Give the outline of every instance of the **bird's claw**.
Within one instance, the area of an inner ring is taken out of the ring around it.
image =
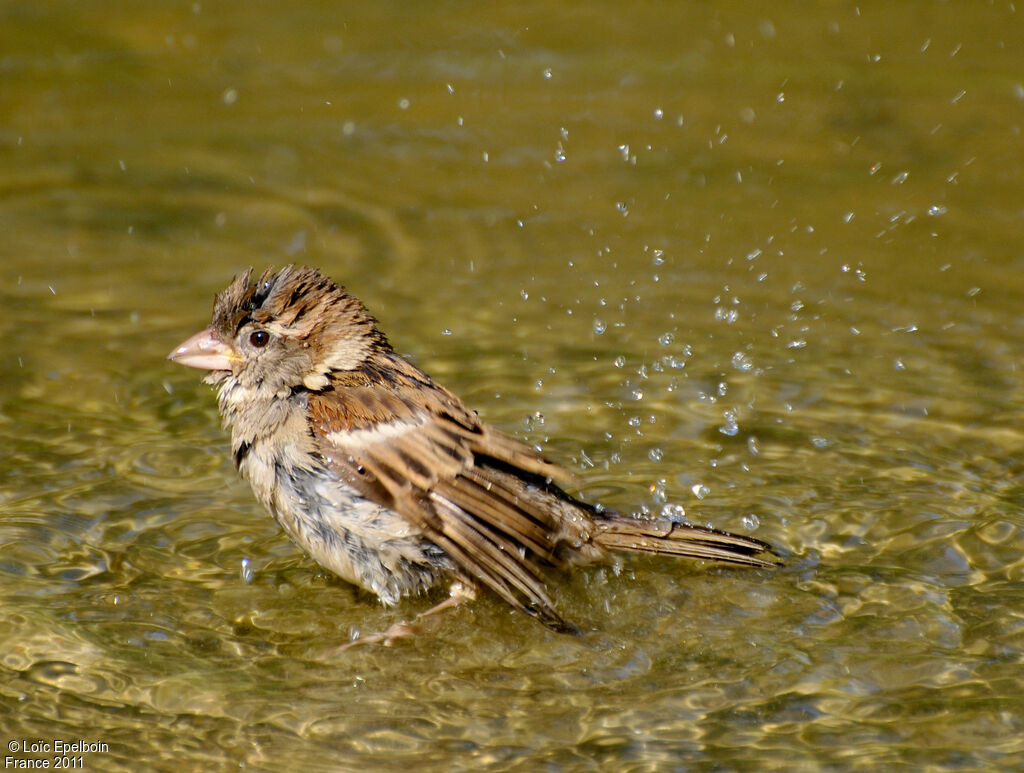
[[[380,644],[386,647],[392,646],[396,640],[421,633],[423,626],[414,622],[403,621],[392,625],[385,631],[372,633],[358,636],[350,641],[333,649],[326,653],[325,658],[329,659],[354,647],[362,645]]]

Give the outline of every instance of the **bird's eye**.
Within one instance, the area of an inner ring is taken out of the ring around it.
[[[252,346],[257,348],[261,348],[265,346],[269,343],[270,337],[268,333],[264,330],[256,330],[250,334],[249,341]]]

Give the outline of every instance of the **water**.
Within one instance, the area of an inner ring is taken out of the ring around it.
[[[246,769],[737,770],[1019,769],[1024,763],[1024,707],[1020,696],[1024,424],[1021,217],[1024,48],[1014,7],[912,3],[789,9],[674,4],[466,6],[98,3],[9,7],[1,12],[0,247],[0,434],[8,452],[0,457],[0,687],[4,740],[79,739],[108,743],[109,752],[84,754],[85,769]],[[487,597],[445,616],[434,630],[391,647],[359,647],[332,661],[322,656],[357,631],[379,631],[438,600],[420,599],[391,611],[319,570],[294,549],[234,475],[212,395],[193,373],[165,362],[167,351],[208,322],[212,296],[243,268],[296,261],[317,265],[346,284],[372,308],[395,345],[496,425],[536,444],[582,476],[584,496],[612,507],[670,513],[757,536],[779,546],[787,566],[767,573],[635,557],[554,579],[560,610],[586,630],[581,638],[555,635]]]

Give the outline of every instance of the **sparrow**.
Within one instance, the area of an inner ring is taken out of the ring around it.
[[[289,537],[317,563],[393,607],[403,598],[447,583],[452,597],[421,616],[474,596],[481,586],[556,632],[577,632],[578,628],[559,613],[545,582],[551,571],[606,560],[614,550],[671,555],[756,567],[776,566],[771,545],[756,539],[674,519],[625,514],[583,502],[565,491],[575,478],[526,444],[487,425],[458,398],[394,351],[365,305],[315,268],[290,265],[276,272],[269,268],[253,282],[253,269],[241,274],[215,299],[211,324],[171,351],[170,361],[209,372],[204,381],[216,387],[219,411],[230,436],[234,465]],[[396,629],[384,637],[387,641],[405,631]]]

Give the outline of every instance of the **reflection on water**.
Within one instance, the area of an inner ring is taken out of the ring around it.
[[[2,697],[8,738],[105,741],[111,750],[84,762],[105,768],[391,769],[406,762],[430,769],[1014,769],[1024,763],[1020,689],[1024,456],[1020,231],[1022,54],[1013,7],[951,8],[927,5],[741,10],[692,4],[424,11],[407,6],[85,4],[6,9],[0,34],[5,124],[0,131],[1,318],[0,535]],[[162,360],[168,349],[207,320],[212,296],[240,269],[292,261],[318,264],[368,302],[395,344],[494,423],[536,443],[583,476],[585,497],[624,509],[684,508],[688,516],[779,544],[787,566],[768,573],[635,557],[557,579],[559,606],[587,629],[581,638],[554,635],[487,597],[448,615],[435,633],[325,661],[323,654],[358,630],[380,630],[430,604],[426,598],[389,611],[302,558],[234,476],[210,390]]]

